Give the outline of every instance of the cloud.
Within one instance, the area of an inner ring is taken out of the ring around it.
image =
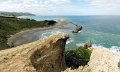
[[[98,7],[106,7],[104,8],[113,7],[120,7],[120,0],[91,0],[91,4],[92,4]]]
[[[43,13],[47,12],[48,14],[49,11],[53,12],[51,11],[56,12],[57,11],[57,7],[58,7],[64,4],[64,5],[69,3],[71,1],[69,0],[0,0],[0,10],[3,11],[16,11],[20,12],[21,11],[25,12],[29,11],[34,12],[36,11],[36,13]]]
[[[70,3],[70,0],[51,0],[51,2],[53,2],[55,4],[65,4]]]
[[[96,8],[96,10],[101,10],[109,14],[109,13],[113,14],[112,13],[116,14],[114,13],[118,14],[119,11],[120,13],[120,0],[90,0],[90,4]]]
[[[9,0],[0,0],[0,2],[4,2]]]
[[[43,15],[44,13],[44,15],[49,14],[58,14],[56,15],[63,14],[72,14],[70,13],[75,14],[120,14],[120,0],[0,0],[0,11],[10,11],[25,12],[30,12]]]

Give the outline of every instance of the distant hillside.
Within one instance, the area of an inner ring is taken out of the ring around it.
[[[0,16],[0,50],[6,48],[10,47],[7,45],[7,38],[11,37],[9,36],[12,35],[22,30],[27,29],[35,28],[42,27],[46,27],[51,26],[56,24],[56,21],[51,20],[47,21],[49,20],[42,21],[38,21],[31,19],[23,19],[12,17],[4,17]]]
[[[36,16],[34,14],[25,12],[26,13],[22,12],[1,12],[0,10],[0,16],[7,16],[11,17],[24,16]]]

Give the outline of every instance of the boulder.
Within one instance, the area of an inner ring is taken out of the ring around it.
[[[66,67],[65,62],[64,53],[66,41],[68,39],[68,35],[65,33],[60,33],[58,34],[49,36],[48,38],[41,40],[36,41],[31,43],[22,45],[17,47],[5,50],[1,50],[0,53],[0,72],[59,72],[63,71]]]
[[[87,48],[92,47],[92,43],[91,40],[89,40],[85,42],[83,46],[83,48]]]

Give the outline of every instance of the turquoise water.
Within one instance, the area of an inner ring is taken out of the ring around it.
[[[91,40],[93,42],[94,46],[96,46],[114,49],[120,50],[120,16],[29,16],[31,17],[26,17],[24,18],[29,18],[34,19],[39,21],[42,20],[56,20],[61,18],[66,19],[73,22],[77,24],[79,24],[83,26],[83,30],[81,32],[77,34],[74,34],[70,31],[74,30],[75,26],[71,24],[66,24],[68,25],[58,27],[50,30],[45,31],[41,32],[43,33],[39,32],[39,38],[42,35],[43,36],[51,34],[56,32],[57,31],[66,31],[70,34],[70,38],[67,43],[66,48],[67,49],[72,49],[76,47],[74,46],[79,46],[83,43],[88,40]]]

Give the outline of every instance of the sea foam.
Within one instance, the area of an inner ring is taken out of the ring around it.
[[[74,41],[71,37],[69,40],[67,40],[66,44],[68,44]]]
[[[112,52],[119,55],[120,53],[120,47],[118,46],[112,46],[108,48],[101,45],[98,45],[94,44],[93,43],[92,48],[107,48],[108,49]]]
[[[39,35],[39,39],[47,38],[49,36],[54,34],[58,34],[62,32],[63,31],[58,30],[56,31],[46,31],[40,34],[42,35]]]
[[[118,46],[112,46],[108,48],[101,45],[93,44],[91,48],[106,48],[110,50],[112,52],[116,54],[120,55],[120,47]],[[76,46],[79,47],[85,44],[83,43],[77,43]]]

